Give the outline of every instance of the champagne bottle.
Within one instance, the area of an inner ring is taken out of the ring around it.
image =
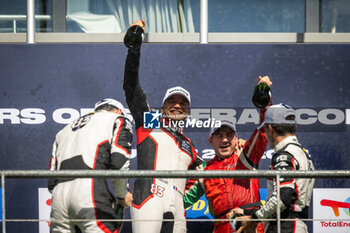
[[[265,83],[260,83],[255,87],[254,92],[252,99],[253,104],[258,108],[264,108],[268,106],[270,101],[271,96],[270,87]]]
[[[129,48],[136,49],[140,48],[143,40],[143,34],[144,30],[140,27],[135,25],[131,27],[130,27],[127,32],[124,38],[124,42],[125,46]]]

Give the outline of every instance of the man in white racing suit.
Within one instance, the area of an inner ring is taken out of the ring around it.
[[[162,115],[160,128],[146,128],[143,124],[143,117],[145,112],[150,112],[151,110],[147,102],[146,97],[140,85],[139,78],[140,46],[131,46],[129,48],[125,65],[124,82],[123,87],[125,92],[127,104],[134,119],[137,138],[137,168],[140,170],[185,170],[193,168],[202,163],[202,160],[198,157],[191,140],[186,137],[180,127],[176,127],[173,123],[185,120],[189,113],[189,109],[191,101],[189,92],[181,87],[174,87],[167,90],[163,100],[161,109]],[[183,199],[183,194],[185,187],[186,179],[156,179],[149,178],[145,179],[135,179],[133,194],[134,199],[131,207],[132,227],[134,233],[182,233],[186,232],[186,226],[185,213]],[[144,22],[139,20],[135,24],[131,25],[125,37],[124,41],[142,41],[142,36],[144,29]],[[156,112],[154,116],[161,113]],[[130,39],[133,35],[134,39]]]
[[[286,233],[308,233],[307,226],[301,219],[308,219],[308,212],[314,184],[314,179],[306,178],[280,178],[280,200],[277,199],[277,192],[276,179],[267,181],[268,195],[266,204],[257,210],[249,211],[238,209],[233,210],[227,217],[231,217],[235,214],[243,214],[247,216],[238,217],[239,220],[252,219],[267,219],[276,218],[276,214],[277,201],[280,201],[280,207],[281,219],[294,219],[294,221],[281,221],[281,232]],[[313,164],[308,154],[298,141],[295,133],[296,129],[295,110],[284,104],[271,105],[267,110],[263,125],[265,128],[265,135],[270,147],[274,149],[275,153],[272,158],[270,170],[286,170],[295,171],[299,170],[308,171],[314,170]],[[257,223],[253,221],[244,221],[239,229],[236,233],[248,232],[249,228],[253,226]],[[272,221],[265,224],[265,232],[272,233],[277,232],[277,225],[276,221]]]
[[[95,111],[83,116],[71,123],[65,126],[61,131],[57,133],[53,148],[50,164],[50,170],[107,170],[111,169],[120,170],[128,170],[132,138],[132,125],[129,119],[125,117],[126,115],[123,105],[116,100],[107,98],[100,101],[95,104]],[[50,178],[48,185],[49,190],[52,194],[52,203],[50,233],[84,232],[86,233],[107,232],[118,232],[120,228],[120,222],[112,221],[100,221],[96,219],[110,219],[114,220],[122,217],[122,211],[123,207],[129,207],[132,201],[132,196],[128,191],[128,179],[113,179],[114,192],[118,202],[108,188],[107,180],[103,178]],[[82,220],[86,219],[86,221],[74,221],[74,219]]]

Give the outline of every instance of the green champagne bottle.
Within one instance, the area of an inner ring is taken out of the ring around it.
[[[271,96],[270,87],[265,83],[260,83],[255,87],[254,92],[252,99],[253,104],[258,108],[264,108],[268,106],[270,101]]]

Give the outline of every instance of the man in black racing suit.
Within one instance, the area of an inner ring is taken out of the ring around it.
[[[169,121],[177,122],[186,119],[189,113],[190,99],[190,93],[181,87],[176,87],[168,89],[164,97],[161,111],[163,116],[161,120],[161,127],[158,129],[148,129],[143,127],[143,118],[144,112],[150,112],[151,110],[147,102],[146,97],[140,85],[139,80],[140,46],[129,46],[126,60],[123,87],[125,92],[127,104],[134,119],[137,138],[137,169],[142,170],[185,170],[193,168],[200,164],[202,161],[198,156],[191,141],[184,135],[181,128],[171,127]],[[186,179],[149,179],[136,179],[134,184],[133,197],[134,198],[131,209],[132,224],[133,232],[138,233],[142,232],[155,233],[163,232],[172,233],[186,232],[185,212],[183,202],[183,195]],[[133,41],[142,41],[144,29],[144,22],[139,20],[131,25],[123,41],[130,40],[130,36],[134,36]]]
[[[276,209],[278,200],[280,204],[281,219],[294,219],[294,221],[281,221],[281,232],[288,233],[308,233],[307,225],[300,219],[307,219],[314,183],[314,179],[306,178],[287,178],[280,177],[280,201],[277,197],[277,190],[276,179],[268,180],[267,184],[268,192],[268,197],[265,205],[259,209],[251,211],[246,211],[242,209],[235,209],[226,217],[232,217],[233,213],[240,214],[244,214],[247,216],[238,217],[239,220],[252,219],[267,219],[276,218]],[[265,120],[262,126],[265,126],[265,135],[270,147],[274,149],[275,153],[272,158],[270,170],[281,170],[298,171],[296,170],[310,171],[314,170],[313,164],[307,152],[300,144],[296,136],[296,115],[294,109],[284,104],[277,104],[269,107],[266,112]],[[270,233],[278,232],[276,221],[271,221],[265,223],[265,232]],[[242,223],[242,227],[236,233],[247,232],[248,228],[255,226],[253,221],[247,221]]]

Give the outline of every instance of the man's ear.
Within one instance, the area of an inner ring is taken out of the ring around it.
[[[190,113],[190,105],[188,105],[187,108],[187,113]]]
[[[234,140],[237,145],[238,142],[238,135],[235,134],[234,136]]]
[[[121,115],[123,114],[121,109],[114,108],[113,110],[110,110],[110,112]]]
[[[118,109],[117,112],[117,114],[122,115],[123,115],[123,113],[121,109]]]
[[[209,144],[212,146],[212,137],[211,135],[208,139]]]
[[[268,127],[268,129],[271,135],[274,135],[275,132],[272,126],[269,124]]]

